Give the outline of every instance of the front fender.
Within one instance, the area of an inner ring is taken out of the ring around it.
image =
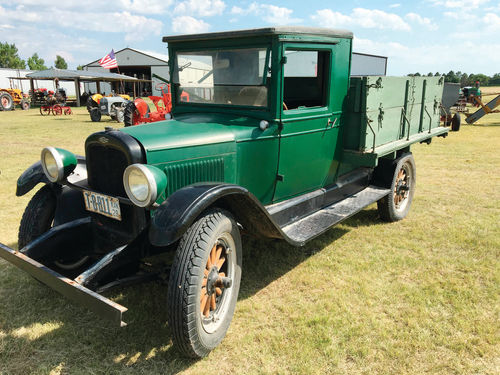
[[[182,236],[200,215],[209,207],[216,206],[230,211],[238,222],[251,234],[261,237],[284,239],[293,244],[296,244],[284,234],[255,196],[246,189],[238,185],[213,183],[215,184],[198,184],[185,187],[176,191],[164,201],[156,211],[152,219],[149,231],[149,241],[155,246],[168,246],[179,240]]]
[[[42,182],[47,184],[49,181],[46,176],[44,172],[40,160],[32,165],[21,174],[17,181],[16,196],[20,196],[24,195],[33,189],[38,183]]]

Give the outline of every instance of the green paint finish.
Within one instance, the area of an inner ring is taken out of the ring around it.
[[[315,189],[333,184],[339,176],[361,166],[376,167],[378,157],[392,155],[418,141],[445,133],[447,129],[439,127],[439,105],[443,85],[439,77],[365,77],[349,79],[352,38],[347,34],[320,33],[317,29],[300,29],[296,32],[280,28],[269,31],[256,31],[252,38],[252,32],[221,34],[168,38],[171,76],[176,74],[175,58],[179,52],[250,49],[267,50],[262,67],[270,60],[271,74],[257,83],[259,87],[267,87],[268,96],[267,105],[258,107],[236,105],[231,102],[207,101],[178,102],[177,95],[178,85],[173,84],[173,120],[125,128],[121,130],[138,139],[144,148],[148,164],[156,166],[166,174],[168,179],[167,196],[184,186],[198,182],[224,182],[238,184],[248,189],[264,204],[280,201]],[[304,66],[300,74],[290,74],[300,61],[299,56],[318,56]],[[219,62],[217,69],[226,69],[234,61]],[[202,81],[211,75],[221,77],[221,72],[205,72]],[[192,79],[194,87],[188,86],[191,90],[196,87],[197,79]],[[214,89],[207,83],[204,88]]]

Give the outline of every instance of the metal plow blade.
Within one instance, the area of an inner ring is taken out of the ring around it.
[[[110,320],[118,324],[122,327],[127,325],[122,319],[122,314],[126,312],[127,308],[118,304],[79,284],[75,281],[67,278],[48,268],[42,264],[11,248],[1,243],[0,244],[0,257],[6,260],[29,274],[41,282],[60,293],[69,299],[85,306],[102,317]]]

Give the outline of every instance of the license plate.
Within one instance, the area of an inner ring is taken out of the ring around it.
[[[121,221],[121,212],[119,202],[120,201],[116,198],[101,194],[85,190],[83,193],[85,205],[87,210],[93,212],[98,213],[111,218]]]

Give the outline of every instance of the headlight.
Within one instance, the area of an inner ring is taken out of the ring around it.
[[[134,204],[140,207],[148,207],[155,203],[159,195],[165,190],[167,183],[166,175],[159,169],[153,166],[138,164],[134,164],[127,167],[124,172],[123,179],[124,187],[127,194]]]
[[[41,162],[44,172],[49,180],[52,182],[60,182],[70,174],[75,168],[77,164],[77,160],[75,155],[67,150],[50,147],[45,147],[41,153]]]

